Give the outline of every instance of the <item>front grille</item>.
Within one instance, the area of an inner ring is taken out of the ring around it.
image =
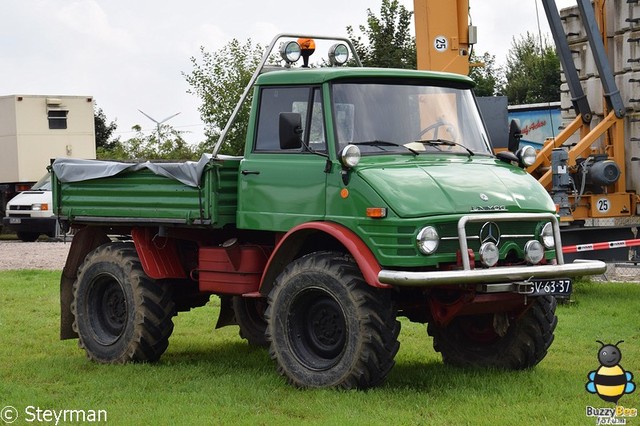
[[[524,246],[527,241],[535,238],[536,228],[539,222],[531,222],[506,221],[502,222],[494,222],[498,225],[500,232],[500,246],[508,242],[513,242],[520,246]],[[448,223],[438,227],[441,239],[439,251],[452,252],[459,250],[459,240],[457,227],[457,223]],[[467,242],[468,248],[477,252],[481,246],[480,232],[483,226],[487,222],[473,222],[467,224],[466,228]]]
[[[27,211],[31,210],[31,206],[29,205],[11,205],[10,207],[9,205],[9,210],[14,211]]]
[[[394,221],[368,221],[357,224],[359,233],[379,259],[381,265],[389,267],[423,268],[459,262],[461,250],[461,244],[458,232],[458,223],[464,222],[465,247],[472,250],[477,256],[481,245],[480,231],[487,222],[495,223],[499,229],[500,239],[498,246],[501,262],[516,263],[524,263],[524,247],[527,241],[538,238],[537,232],[539,232],[543,224],[550,221],[557,222],[552,214],[537,214],[495,213],[493,214],[476,214],[453,217],[438,217],[422,220],[414,219],[410,222]],[[417,233],[424,227],[429,225],[436,228],[441,238],[436,252],[431,255],[424,255],[418,251],[416,244]],[[547,260],[553,259],[556,255],[555,250],[545,250]]]

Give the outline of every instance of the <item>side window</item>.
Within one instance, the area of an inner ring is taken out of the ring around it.
[[[281,112],[293,112],[301,114],[303,133],[303,140],[312,150],[324,151],[326,147],[321,93],[319,88],[299,87],[291,87],[287,88],[265,88],[261,90],[260,105],[260,114],[258,118],[258,126],[254,151],[287,152],[301,152],[297,150],[291,150],[281,151],[279,144],[279,116]],[[310,101],[312,106],[308,108]]]

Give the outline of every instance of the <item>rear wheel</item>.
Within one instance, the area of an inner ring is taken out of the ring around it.
[[[506,314],[492,314],[461,316],[454,319],[445,328],[429,322],[428,332],[433,338],[434,349],[442,354],[444,363],[456,366],[507,369],[517,370],[533,367],[545,357],[554,337],[553,333],[557,324],[557,318],[555,314],[556,304],[555,298],[550,296],[542,296],[537,298],[523,316],[517,319],[509,319]]]
[[[74,300],[71,307],[75,319],[73,324],[74,330],[79,334],[79,345],[84,348],[89,358],[101,363],[123,363],[131,361],[157,361],[166,349],[173,329],[172,317],[174,313],[174,306],[169,285],[151,279],[144,273],[133,244],[119,243],[108,243],[97,248],[87,256],[79,271],[74,287]]]
[[[287,267],[277,279],[268,301],[268,306],[265,316],[268,323],[267,336],[271,343],[270,350],[271,357],[278,363],[278,370],[292,384],[299,387],[323,387],[366,388],[377,385],[384,380],[394,364],[394,357],[399,348],[398,336],[401,324],[396,320],[396,310],[388,292],[368,286],[352,259],[339,253],[320,252],[308,255],[295,261]]]
[[[267,302],[264,298],[251,298],[235,296],[232,300],[235,317],[240,329],[239,333],[241,337],[247,340],[250,346],[268,347],[269,343],[265,335],[267,326],[267,322],[264,318],[264,313],[266,308]]]

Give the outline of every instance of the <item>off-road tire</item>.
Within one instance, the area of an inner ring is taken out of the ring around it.
[[[264,318],[264,313],[267,303],[264,298],[250,298],[238,296],[232,297],[232,303],[236,321],[240,328],[239,332],[240,336],[248,341],[249,345],[259,347],[268,347],[269,343],[266,337],[267,322]]]
[[[144,272],[134,247],[131,243],[107,243],[97,248],[86,257],[79,270],[77,278],[73,286],[74,298],[71,307],[74,318],[73,329],[79,334],[79,346],[84,349],[90,359],[100,363],[153,362],[158,360],[168,346],[168,340],[173,330],[174,303],[171,294],[171,288],[168,284],[150,279]]]
[[[557,318],[555,314],[556,300],[551,296],[542,296],[536,298],[532,305],[521,318],[512,320],[502,337],[495,332],[493,324],[493,314],[464,316],[456,317],[447,327],[440,327],[430,322],[427,329],[429,335],[433,336],[433,348],[442,354],[443,362],[452,366],[479,368],[491,368],[511,370],[520,370],[533,367],[545,357],[554,337],[553,333],[557,324]]]
[[[278,277],[268,299],[268,305],[265,315],[268,324],[266,337],[270,342],[270,356],[276,361],[278,370],[294,386],[304,388],[331,387],[364,389],[380,384],[387,376],[394,364],[394,358],[399,348],[398,335],[400,331],[400,324],[396,319],[397,312],[389,291],[370,287],[364,280],[353,259],[340,253],[328,252],[317,252],[295,260]]]

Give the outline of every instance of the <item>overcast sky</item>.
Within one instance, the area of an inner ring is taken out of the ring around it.
[[[109,121],[115,120],[118,126],[117,133],[126,139],[132,136],[131,127],[139,123],[147,132],[155,128],[154,123],[139,113],[138,108],[158,120],[181,113],[167,122],[178,130],[189,132],[184,136],[188,141],[197,142],[203,139],[203,126],[198,112],[199,98],[186,93],[189,88],[182,74],[191,72],[190,57],[199,55],[199,46],[212,51],[220,48],[233,38],[243,41],[250,37],[255,43],[267,45],[276,33],[289,32],[346,36],[346,25],[356,26],[365,23],[367,7],[378,14],[382,0],[327,0],[312,2],[302,2],[298,0],[184,0],[180,2],[160,0],[0,0],[0,96],[17,94],[93,96],[98,106],[103,109]],[[490,52],[502,64],[513,38],[528,32],[538,33],[536,3],[543,34],[549,34],[543,9],[539,0],[470,0],[470,11],[473,23],[478,29],[477,53]],[[557,0],[560,7],[576,4],[570,0]],[[400,0],[408,9],[413,10],[413,0]]]

